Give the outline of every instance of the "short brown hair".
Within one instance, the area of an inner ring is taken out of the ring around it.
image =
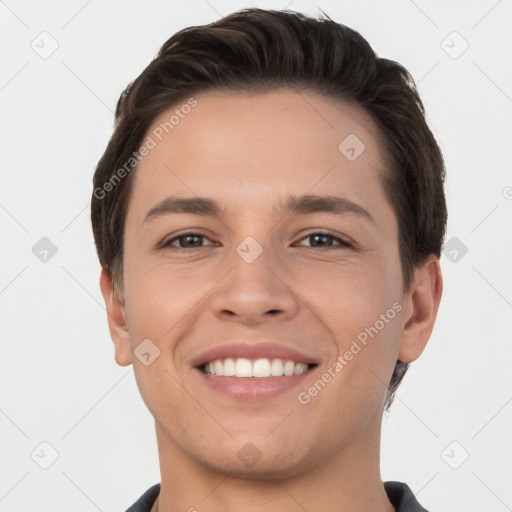
[[[164,111],[194,94],[209,90],[223,90],[258,93],[280,88],[319,93],[329,98],[340,99],[360,106],[368,112],[378,127],[385,147],[387,173],[383,176],[383,187],[398,220],[400,257],[405,291],[411,288],[414,268],[433,255],[440,257],[446,227],[447,213],[444,192],[445,169],[442,154],[426,122],[424,108],[411,75],[398,62],[378,57],[364,38],[357,32],[332,20],[326,15],[317,19],[298,12],[249,8],[233,13],[211,24],[189,27],[179,31],[164,44],[155,58],[122,93],[116,107],[114,132],[95,170],[91,206],[92,227],[100,263],[110,274],[117,289],[122,289],[123,238],[125,219],[137,160],[135,156],[153,120]],[[396,390],[409,367],[408,363],[397,361],[388,389],[386,409],[390,407]]]

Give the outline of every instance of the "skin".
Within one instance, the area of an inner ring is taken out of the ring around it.
[[[375,124],[363,109],[311,93],[282,89],[258,94],[208,92],[195,96],[199,104],[144,158],[136,172],[125,225],[123,292],[115,292],[110,275],[103,269],[100,280],[118,365],[133,365],[140,392],[155,421],[162,481],[158,510],[256,511],[393,511],[380,476],[380,432],[386,389],[397,359],[410,363],[420,356],[430,337],[443,289],[439,262],[434,256],[415,271],[412,289],[404,292],[398,246],[398,225],[379,178],[385,172],[383,151]],[[268,400],[241,402],[220,394],[201,383],[189,360],[207,349],[237,338],[270,338],[315,356],[319,366],[299,386]],[[352,213],[277,214],[273,208],[289,194],[313,194],[346,197],[369,212],[373,221]],[[343,354],[362,331],[376,322],[396,302],[403,308],[307,405],[299,402],[296,395],[309,388]],[[160,201],[170,196],[215,198],[227,209],[223,218],[185,213],[166,214],[144,223],[145,214]],[[354,161],[349,161],[337,147],[351,133],[364,142],[366,150]],[[147,337],[159,348],[160,356],[147,367],[132,352]],[[264,250],[250,265],[235,250],[250,235]],[[262,456],[251,468],[242,464],[236,454],[250,441]],[[173,242],[173,248],[158,245],[189,229],[206,237],[195,241]],[[354,244],[349,248],[331,239],[317,241],[308,236],[328,229]],[[172,115],[175,105],[155,120],[148,133]]]

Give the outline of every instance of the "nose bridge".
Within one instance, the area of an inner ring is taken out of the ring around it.
[[[245,286],[255,286],[253,288],[278,289],[274,282],[277,279],[274,268],[278,266],[278,255],[272,247],[272,244],[268,236],[264,241],[260,235],[261,244],[254,236],[248,236],[235,248],[235,254],[233,258],[233,278]]]
[[[286,281],[285,276],[280,276],[279,254],[273,247],[270,234],[261,229],[260,234],[247,236],[236,246],[230,262],[231,270],[218,288],[213,303],[214,311],[216,315],[253,323],[278,314],[282,318],[295,314],[297,307],[297,300]]]
[[[278,266],[278,256],[272,246],[269,233],[261,233],[255,236],[250,235],[246,237],[236,246],[232,261],[233,268],[231,274],[231,284],[235,290],[238,289],[243,293],[254,295],[254,299],[258,296],[267,297],[275,296],[280,285],[274,281],[281,282],[276,276],[275,268]]]

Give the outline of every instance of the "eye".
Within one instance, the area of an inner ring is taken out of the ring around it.
[[[200,233],[192,232],[187,232],[175,237],[170,239],[163,244],[162,247],[170,247],[178,249],[190,249],[204,247],[202,243],[203,239],[209,240],[206,236]],[[178,245],[175,243],[178,242]]]
[[[305,247],[322,248],[336,248],[336,245],[333,246],[333,241],[337,243],[337,247],[345,248],[349,248],[353,247],[351,243],[344,239],[337,236],[333,233],[329,232],[316,232],[312,233],[301,239],[301,241],[305,240],[309,240],[312,245]]]
[[[333,233],[329,232],[315,232],[303,237],[300,241],[308,240],[311,245],[306,245],[299,243],[297,245],[306,247],[330,249],[333,248],[351,248],[354,246],[349,242]],[[186,232],[172,238],[162,244],[162,248],[185,249],[190,249],[206,247],[203,243],[204,240],[211,240],[203,234],[195,232]],[[215,245],[217,244],[211,243],[210,245]]]

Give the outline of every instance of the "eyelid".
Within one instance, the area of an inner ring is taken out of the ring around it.
[[[157,248],[161,248],[165,249],[167,247],[173,247],[176,249],[186,250],[193,249],[200,249],[207,246],[203,246],[194,248],[189,248],[170,246],[171,243],[176,241],[180,238],[193,235],[200,236],[209,240],[213,242],[209,235],[203,232],[202,232],[200,228],[193,228],[195,229],[190,229],[180,232],[175,233],[170,237],[165,237],[161,242],[157,244]],[[214,245],[213,243],[209,245]]]
[[[341,247],[348,247],[346,248],[354,247],[354,243],[349,238],[342,235],[338,233],[331,231],[327,229],[318,228],[302,236],[299,240],[299,242],[311,236],[316,235],[321,235],[330,237],[339,242]],[[336,248],[336,246],[332,247],[327,247],[323,248],[324,250]],[[315,247],[311,247],[309,248],[315,249]],[[322,249],[321,247],[317,249]]]

